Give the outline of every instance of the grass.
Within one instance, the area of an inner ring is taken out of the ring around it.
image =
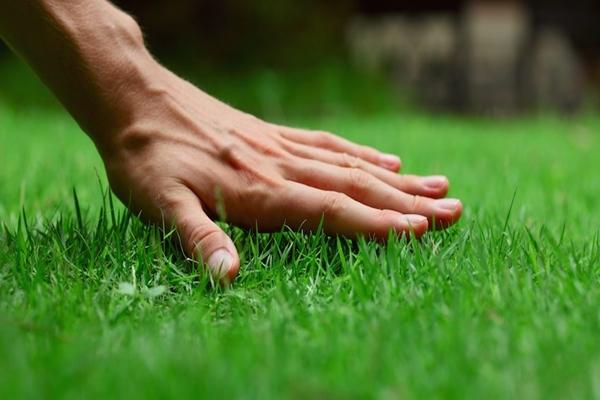
[[[392,236],[386,245],[288,232],[266,235],[229,228],[244,261],[236,285],[226,290],[212,288],[198,266],[182,257],[176,242],[134,220],[106,194],[101,162],[90,142],[64,113],[51,108],[24,109],[0,103],[0,221],[0,398],[162,398],[167,397],[282,398],[600,398],[600,242],[599,117],[583,116],[568,120],[546,117],[498,121],[419,114],[344,115],[292,122],[336,131],[349,138],[402,154],[407,173],[446,173],[452,180],[452,195],[462,199],[466,207],[462,223],[448,231],[429,234],[420,242],[406,243]]]

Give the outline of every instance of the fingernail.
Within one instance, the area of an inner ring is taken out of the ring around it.
[[[420,178],[420,182],[426,187],[430,189],[438,189],[442,188],[446,186],[448,182],[446,177],[442,176],[426,176],[428,177],[424,177]]]
[[[207,264],[210,270],[214,277],[219,279],[225,276],[231,267],[233,263],[233,257],[227,250],[223,249],[219,249],[212,254],[208,259]]]
[[[414,225],[418,225],[426,222],[427,220],[427,218],[423,216],[419,215],[405,215],[404,217],[409,224]]]
[[[394,155],[390,154],[382,154],[380,157],[379,163],[383,166],[389,168],[396,168],[400,165],[401,161],[400,158]]]
[[[440,199],[435,201],[435,204],[437,208],[450,211],[455,211],[459,209],[460,205],[461,204],[459,200],[455,199]]]

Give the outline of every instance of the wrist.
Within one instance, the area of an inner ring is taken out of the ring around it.
[[[98,144],[107,140],[116,132],[126,126],[131,118],[135,104],[144,99],[144,93],[162,67],[153,58],[146,48],[141,30],[134,19],[106,2],[107,9],[96,13],[93,19],[79,18],[71,13],[67,14],[70,19],[63,21],[68,41],[72,46],[73,74],[69,77],[70,83],[61,82],[55,92],[86,133]]]
[[[150,77],[161,68],[145,48],[141,30],[134,19],[106,1],[73,0],[69,1],[34,0],[5,2],[7,9],[0,16],[0,34],[27,62],[73,116],[85,132],[99,145],[126,121],[134,103],[133,97],[142,98],[138,94],[148,84]]]

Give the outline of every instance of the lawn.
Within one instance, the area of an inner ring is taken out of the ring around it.
[[[287,123],[331,130],[349,138],[402,155],[406,173],[446,173],[452,181],[451,195],[464,200],[464,219],[449,231],[429,233],[422,241],[408,243],[392,236],[385,245],[283,231],[268,235],[230,229],[243,260],[239,279],[228,289],[213,288],[198,266],[183,257],[172,235],[143,226],[108,197],[101,163],[92,145],[65,113],[52,107],[23,108],[0,102],[0,355],[0,398],[162,398],[166,397],[281,398],[380,398],[384,399],[459,398],[600,398],[600,139],[600,117],[585,115],[566,120],[551,116],[498,120],[432,115],[419,112],[354,114],[341,112],[329,117],[285,119]]]

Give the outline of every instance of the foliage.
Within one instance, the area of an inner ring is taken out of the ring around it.
[[[320,58],[331,52],[340,53],[340,41],[343,37],[344,27],[355,6],[353,1],[336,0],[330,1],[309,0],[299,1],[287,0],[252,2],[238,0],[206,1],[202,2],[186,0],[150,3],[131,0],[121,0],[116,3],[137,17],[144,28],[149,43],[159,55],[183,57],[187,60],[197,58],[206,63],[216,63],[223,67],[245,67],[249,64],[276,65],[312,64],[316,58]]]

